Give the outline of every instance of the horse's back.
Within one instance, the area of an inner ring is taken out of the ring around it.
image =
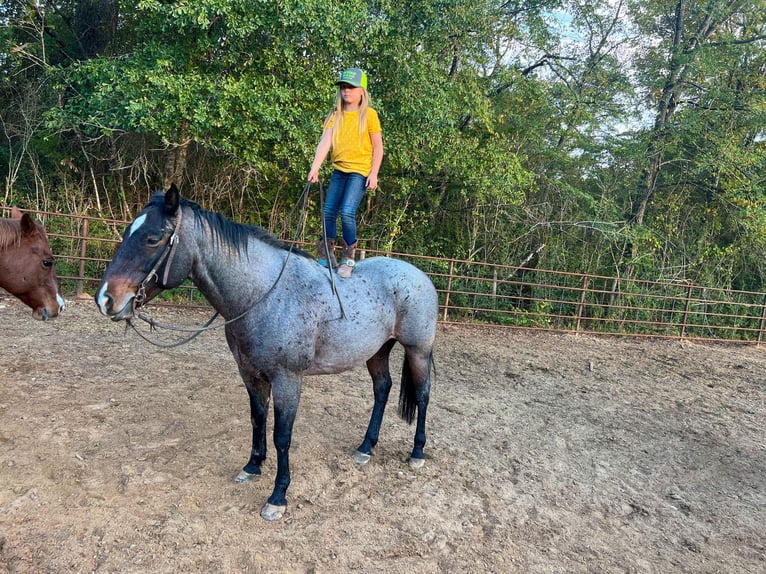
[[[435,336],[438,311],[437,293],[428,276],[416,267],[404,261],[385,257],[374,257],[358,261],[350,278],[339,278],[312,262],[313,268],[303,267],[305,283],[303,288],[311,293],[312,320],[293,325],[299,339],[310,343],[309,355],[313,357],[304,374],[322,374],[342,372],[372,357],[393,338],[409,349],[416,350],[423,356],[429,356]],[[280,332],[286,336],[291,329],[282,328]],[[299,290],[297,279],[292,282],[294,289]],[[280,347],[293,347],[297,344],[284,345],[280,342]],[[302,314],[304,319],[310,315]]]
[[[375,257],[358,261],[352,274],[350,287],[362,298],[371,294],[376,298],[374,302],[381,308],[388,303],[393,318],[396,338],[404,344],[406,339],[419,340],[427,339],[432,341],[435,334],[438,311],[438,298],[436,290],[428,275],[414,265],[399,259],[384,257]]]
[[[358,262],[355,271],[364,274],[368,274],[383,281],[396,299],[403,305],[419,305],[425,309],[433,308],[434,318],[437,312],[437,296],[435,288],[427,274],[415,266],[403,260],[385,257],[375,257]]]

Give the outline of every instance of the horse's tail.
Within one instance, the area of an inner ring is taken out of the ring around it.
[[[399,401],[399,414],[403,420],[410,424],[414,421],[417,407],[417,390],[409,360],[405,352],[403,365]],[[435,366],[433,358],[433,351],[430,351],[425,373],[425,379],[422,383],[421,392],[425,392],[427,396],[430,391],[430,376],[432,368],[435,372]]]

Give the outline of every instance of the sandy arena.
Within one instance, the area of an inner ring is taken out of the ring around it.
[[[306,378],[293,438],[288,511],[280,523],[267,523],[258,515],[274,484],[273,445],[259,481],[237,486],[232,480],[247,460],[251,439],[247,396],[221,331],[206,333],[188,345],[168,350],[157,348],[99,314],[93,301],[71,301],[61,318],[38,323],[21,303],[5,295],[0,297],[0,572],[23,573],[293,573],[762,573],[766,569],[766,350],[761,347],[534,333],[475,327],[440,327],[436,344],[425,467],[415,473],[406,466],[414,430],[395,415],[401,353],[395,350],[392,364],[395,386],[375,454],[367,466],[357,467],[350,455],[362,439],[372,405],[372,385],[363,366],[343,375]],[[167,324],[199,325],[210,315],[198,310],[150,307],[151,315]],[[167,343],[174,337],[162,332],[152,335]]]

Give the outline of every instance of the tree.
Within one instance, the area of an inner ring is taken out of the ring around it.
[[[154,190],[174,180],[192,200],[241,220],[283,230],[299,197],[324,118],[334,102],[334,80],[344,67],[357,65],[369,71],[371,96],[383,122],[386,153],[378,192],[369,194],[359,214],[365,246],[587,272],[645,274],[649,277],[697,278],[750,287],[762,284],[764,134],[764,0],[674,0],[563,1],[431,0],[416,3],[352,0],[341,5],[320,0],[210,0],[203,2],[76,0],[33,3],[17,0],[2,5],[0,80],[1,157],[7,162],[5,200],[18,198],[130,218]],[[318,191],[313,189],[300,229],[304,237],[319,230]]]
[[[764,2],[760,0],[719,1],[702,4],[681,0],[670,6],[645,3],[633,5],[637,24],[646,37],[654,39],[639,60],[640,79],[654,105],[654,120],[651,128],[641,135],[646,143],[646,157],[639,188],[633,199],[630,217],[639,239],[632,247],[636,250],[640,244],[651,252],[660,244],[638,230],[645,224],[650,203],[658,193],[656,216],[663,224],[665,236],[678,245],[684,234],[683,267],[693,269],[711,255],[709,239],[723,234],[713,231],[724,223],[710,214],[732,213],[730,208],[719,209],[729,202],[733,188],[740,188],[734,194],[758,194],[757,167],[763,164],[763,147],[756,138],[763,124],[763,49],[766,29],[764,25]],[[676,227],[680,222],[669,219],[671,213],[680,214],[684,221],[696,223],[680,232]],[[701,243],[695,245],[690,236],[700,224],[702,233],[696,235]],[[743,166],[727,164],[732,158],[745,159]],[[639,252],[634,250],[630,255],[635,261]]]

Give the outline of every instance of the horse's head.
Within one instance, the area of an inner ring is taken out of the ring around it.
[[[32,309],[34,318],[40,320],[45,320],[56,317],[64,308],[64,301],[59,292],[53,256],[43,225],[36,223],[27,213],[23,214],[15,207],[12,213],[13,220],[18,220],[18,230],[14,227],[12,233],[14,238],[3,250],[0,262],[0,286],[15,296]]]
[[[175,255],[179,244],[179,234],[183,211],[180,205],[180,195],[174,183],[165,193],[156,192],[139,215],[124,232],[122,242],[102,278],[95,299],[101,313],[117,321],[131,318],[135,310],[155,297],[165,289],[179,286],[188,274],[188,265]]]

